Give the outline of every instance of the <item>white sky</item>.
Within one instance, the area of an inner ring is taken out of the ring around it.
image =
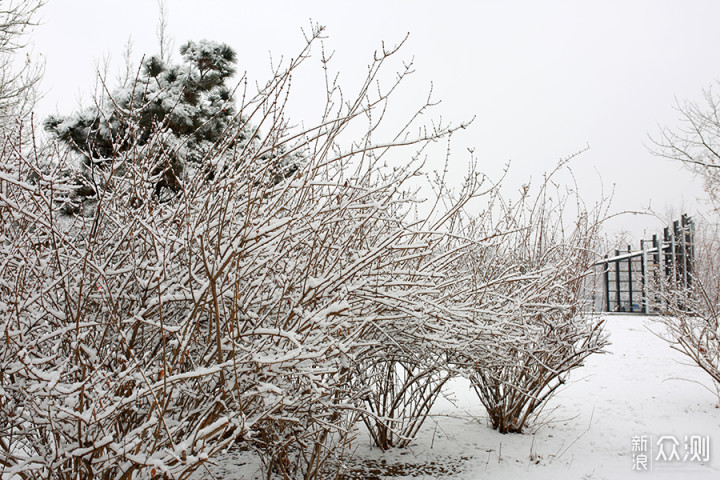
[[[167,0],[170,35],[175,39],[175,60],[178,47],[188,40],[210,39],[227,43],[238,51],[238,68],[257,81],[268,79],[269,57],[294,56],[304,44],[300,28],[308,28],[310,19],[327,26],[327,45],[336,52],[334,61],[342,82],[350,86],[359,79],[381,42],[396,44],[409,32],[410,36],[400,55],[404,59],[414,58],[416,72],[400,98],[409,115],[424,98],[432,81],[435,97],[443,100],[435,115],[458,122],[478,116],[470,128],[455,137],[457,176],[465,172],[466,148],[473,147],[483,170],[496,177],[506,162],[511,162],[510,190],[552,168],[558,159],[589,145],[591,149],[576,159],[573,167],[579,184],[590,202],[599,196],[601,177],[605,192],[615,189],[614,210],[639,210],[651,205],[659,214],[693,212],[703,187],[678,165],[653,156],[647,151],[648,135],[656,133],[659,124],[672,126],[676,122],[675,99],[698,99],[701,90],[720,78],[720,2],[712,0],[529,1],[299,1]],[[35,51],[46,59],[45,96],[36,113],[42,118],[50,113],[70,114],[81,101],[88,104],[93,89],[96,65],[109,54],[115,62],[110,77],[120,70],[122,50],[131,37],[135,59],[159,52],[156,31],[159,10],[153,0],[50,0],[42,11],[43,24],[34,31]],[[630,216],[614,219],[608,226],[611,231],[626,229],[639,238],[649,226],[650,234],[663,226],[656,218]],[[302,99],[303,83],[294,92]]]

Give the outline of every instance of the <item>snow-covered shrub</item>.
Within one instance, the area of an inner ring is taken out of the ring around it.
[[[364,378],[364,368],[423,341],[430,353],[457,318],[452,297],[445,295],[441,284],[453,253],[438,251],[446,238],[440,227],[452,214],[433,224],[408,221],[416,199],[407,193],[421,173],[421,151],[454,129],[444,126],[416,129],[417,114],[386,142],[379,127],[389,97],[397,83],[386,90],[374,89],[380,70],[396,51],[379,51],[365,81],[350,103],[329,80],[328,105],[317,126],[300,131],[289,127],[283,111],[293,73],[307,57],[322,29],[315,29],[306,49],[255,94],[244,93],[235,124],[210,146],[196,170],[183,179],[179,195],[163,199],[154,193],[160,174],[176,153],[168,150],[165,129],[147,131],[130,124],[119,147],[77,180],[65,174],[74,158],[50,145],[43,151],[26,152],[7,134],[0,160],[0,323],[4,336],[0,345],[0,463],[3,473],[28,478],[186,478],[223,449],[239,441],[259,452],[267,473],[290,478],[319,478],[327,475],[351,438],[372,387]],[[66,216],[63,207],[79,181],[93,186],[95,199],[81,214]],[[278,180],[277,163],[289,158],[302,158],[293,174]],[[236,142],[249,122],[266,130],[254,141]],[[142,106],[128,105],[129,118],[142,118]],[[347,130],[362,132],[347,145],[340,137]],[[469,180],[464,200],[474,197],[478,185]],[[398,84],[412,70],[408,64],[398,77]]]
[[[404,263],[388,284],[393,286],[382,315],[382,329],[377,330],[383,348],[359,362],[353,379],[355,388],[362,390],[365,407],[362,419],[375,445],[384,450],[395,447],[407,447],[421,428],[446,382],[459,372],[451,361],[455,352],[465,351],[471,337],[474,347],[494,341],[489,330],[475,324],[469,337],[468,318],[473,315],[474,306],[461,303],[455,287],[468,272],[463,271],[459,279],[456,266],[464,261],[465,253],[476,246],[476,241],[466,236],[461,220],[478,200],[482,202],[496,187],[484,188],[486,183],[471,161],[468,173],[459,192],[454,195],[441,178],[435,178],[425,186],[434,188],[434,207],[423,220],[416,225],[417,230],[402,256]]]
[[[402,358],[399,352],[387,359],[378,359],[368,363],[363,379],[372,386],[365,398],[368,412],[362,417],[375,444],[384,450],[394,447],[405,447],[409,445],[426,419],[430,410],[446,382],[452,377],[442,356],[435,359],[436,363],[432,363],[433,357],[413,358],[411,352],[406,352],[407,358]]]
[[[484,239],[475,250],[468,253],[460,266],[469,272],[464,288],[465,301],[474,306],[473,323],[493,333],[495,341],[468,345],[465,354],[458,354],[459,364],[467,369],[474,390],[487,410],[493,427],[503,433],[522,431],[564,381],[569,371],[580,366],[589,355],[602,351],[607,342],[601,323],[583,314],[584,280],[595,258],[595,244],[602,215],[602,205],[588,212],[578,200],[576,215],[568,215],[566,209],[568,198],[560,196],[555,203],[547,193],[547,181],[536,198],[532,199],[526,190],[523,197],[515,204],[502,204],[500,215],[489,211],[473,225],[478,238]],[[567,218],[576,218],[566,227]]]

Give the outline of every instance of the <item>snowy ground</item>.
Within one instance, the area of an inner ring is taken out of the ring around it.
[[[568,385],[551,400],[532,433],[502,435],[489,428],[483,409],[465,381],[456,381],[448,390],[449,399],[441,399],[414,444],[408,449],[384,453],[370,446],[369,438],[361,436],[355,457],[364,465],[364,471],[351,478],[431,478],[464,479],[486,478],[501,479],[529,478],[536,479],[720,479],[720,408],[708,376],[648,330],[660,331],[652,319],[636,316],[611,316],[606,320],[612,343],[607,354],[591,357],[584,368],[577,370]],[[253,478],[259,474],[257,460],[242,452],[229,452],[215,472],[218,478]],[[635,471],[632,466],[645,453],[648,471]],[[674,440],[679,460],[665,461],[659,455],[671,457]],[[709,452],[702,452],[702,442],[709,437]],[[694,454],[704,457],[709,456],[709,461],[692,460]],[[690,446],[696,440],[699,447],[693,450]],[[633,436],[637,447],[633,452]]]

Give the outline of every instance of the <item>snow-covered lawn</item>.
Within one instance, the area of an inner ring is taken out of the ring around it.
[[[515,434],[502,435],[488,427],[483,408],[466,382],[458,380],[449,386],[447,396],[436,404],[432,415],[411,448],[383,453],[370,445],[369,437],[361,434],[355,454],[353,478],[397,478],[590,479],[661,478],[720,479],[720,407],[709,378],[649,330],[662,331],[652,319],[638,316],[610,316],[606,321],[612,344],[607,354],[590,357],[585,367],[575,371],[569,382],[548,404],[534,430],[521,435]],[[222,466],[212,469],[219,478],[253,478],[259,474],[257,460],[246,452],[229,452],[222,460]],[[709,436],[709,462],[691,461],[692,453],[705,457],[706,453],[697,448],[691,453],[690,444],[698,440],[703,441]],[[648,471],[634,471],[633,464],[644,452],[647,456]],[[673,439],[678,442],[676,449],[680,461],[656,461],[658,455],[672,456]],[[633,436],[638,448],[645,439],[647,452],[633,451]]]

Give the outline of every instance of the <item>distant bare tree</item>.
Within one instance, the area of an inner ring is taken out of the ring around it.
[[[29,0],[15,1],[11,0],[0,3],[0,118],[4,124],[9,120],[27,115],[33,107],[38,96],[38,85],[44,72],[44,65],[32,59],[30,55],[25,50],[28,45],[26,35],[33,26],[37,25],[37,17],[39,9],[44,5],[45,0]],[[20,57],[25,52],[25,58]]]
[[[662,127],[657,137],[652,138],[653,146],[652,151],[658,156],[681,162],[690,170],[702,178],[712,209],[707,217],[696,215],[695,255],[690,287],[670,279],[653,285],[653,296],[659,300],[659,310],[664,311],[663,320],[667,328],[667,339],[673,348],[688,356],[720,385],[720,332],[718,307],[720,300],[720,232],[717,227],[720,210],[720,96],[710,87],[703,91],[702,102],[677,102],[676,109],[679,114],[679,128]]]
[[[677,101],[675,108],[679,115],[679,128],[662,127],[657,136],[650,138],[653,145],[651,151],[658,156],[682,162],[689,170],[701,176],[705,181],[705,187],[712,201],[717,209],[720,198],[720,97],[710,86],[702,92],[703,103],[687,101],[683,102]]]

